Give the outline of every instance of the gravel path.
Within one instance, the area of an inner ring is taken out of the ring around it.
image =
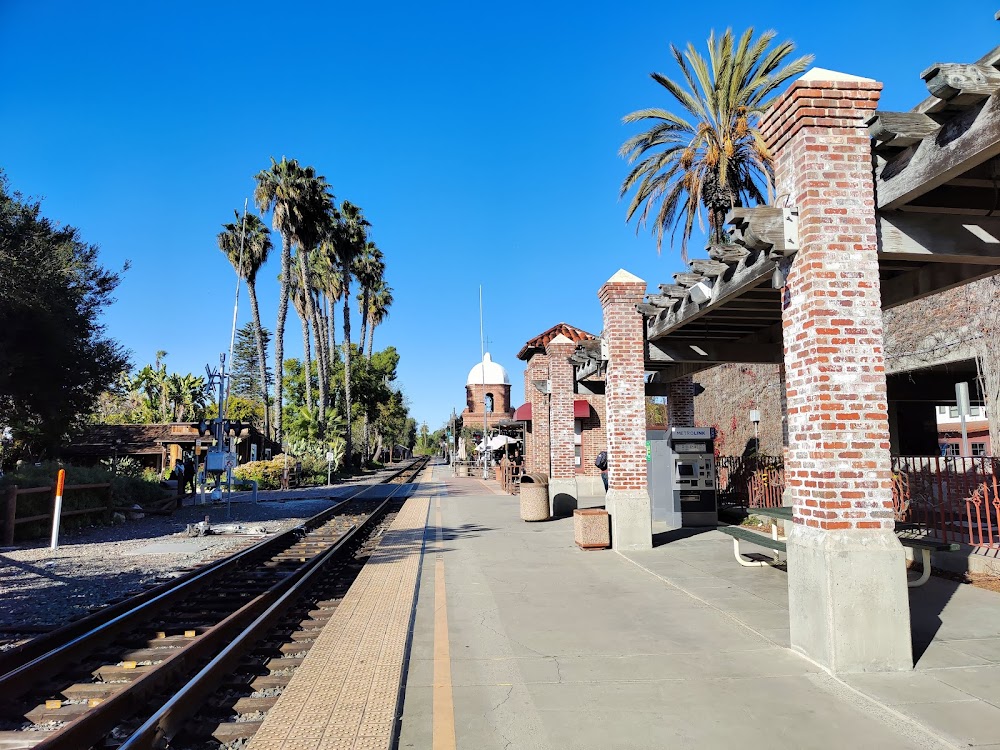
[[[283,531],[329,507],[332,502],[354,492],[350,485],[378,483],[389,471],[333,486],[261,492],[257,504],[250,502],[249,493],[234,494],[228,515],[226,504],[185,506],[169,516],[149,516],[117,526],[92,527],[60,535],[60,548],[50,551],[47,541],[39,540],[13,548],[0,548],[0,649],[85,615],[94,608],[180,574],[183,570],[256,542],[264,535]],[[207,518],[213,526],[242,527],[243,532],[191,537],[186,532],[187,527]]]

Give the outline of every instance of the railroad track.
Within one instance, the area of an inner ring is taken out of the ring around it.
[[[420,458],[382,481],[397,487],[370,486],[290,530],[76,622],[0,655],[0,750],[82,750],[86,748],[243,747],[332,612],[405,499],[402,483],[411,482],[428,463]]]

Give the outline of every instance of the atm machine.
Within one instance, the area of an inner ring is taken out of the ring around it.
[[[716,475],[714,460],[714,428],[673,427],[668,431],[647,431],[647,485],[650,498],[654,532],[684,527],[715,526],[717,522]]]

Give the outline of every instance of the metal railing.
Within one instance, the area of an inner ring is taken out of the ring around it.
[[[782,505],[782,495],[784,488],[784,471],[782,458],[773,456],[721,456],[716,459],[718,497],[720,506],[737,508],[778,507]]]
[[[1000,548],[1000,534],[997,529],[999,504],[996,489],[996,477],[1000,459],[986,456],[967,457],[959,456],[892,456],[893,499],[897,522],[911,526],[918,532],[937,538],[946,543],[963,542],[979,548]]]

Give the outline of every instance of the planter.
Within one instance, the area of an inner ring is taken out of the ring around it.
[[[550,516],[548,485],[548,476],[541,474],[527,474],[522,477],[520,484],[520,516],[522,520],[530,522],[548,520]]]
[[[576,544],[583,549],[606,549],[611,546],[610,533],[610,519],[607,511],[600,509],[574,510],[574,535]]]

